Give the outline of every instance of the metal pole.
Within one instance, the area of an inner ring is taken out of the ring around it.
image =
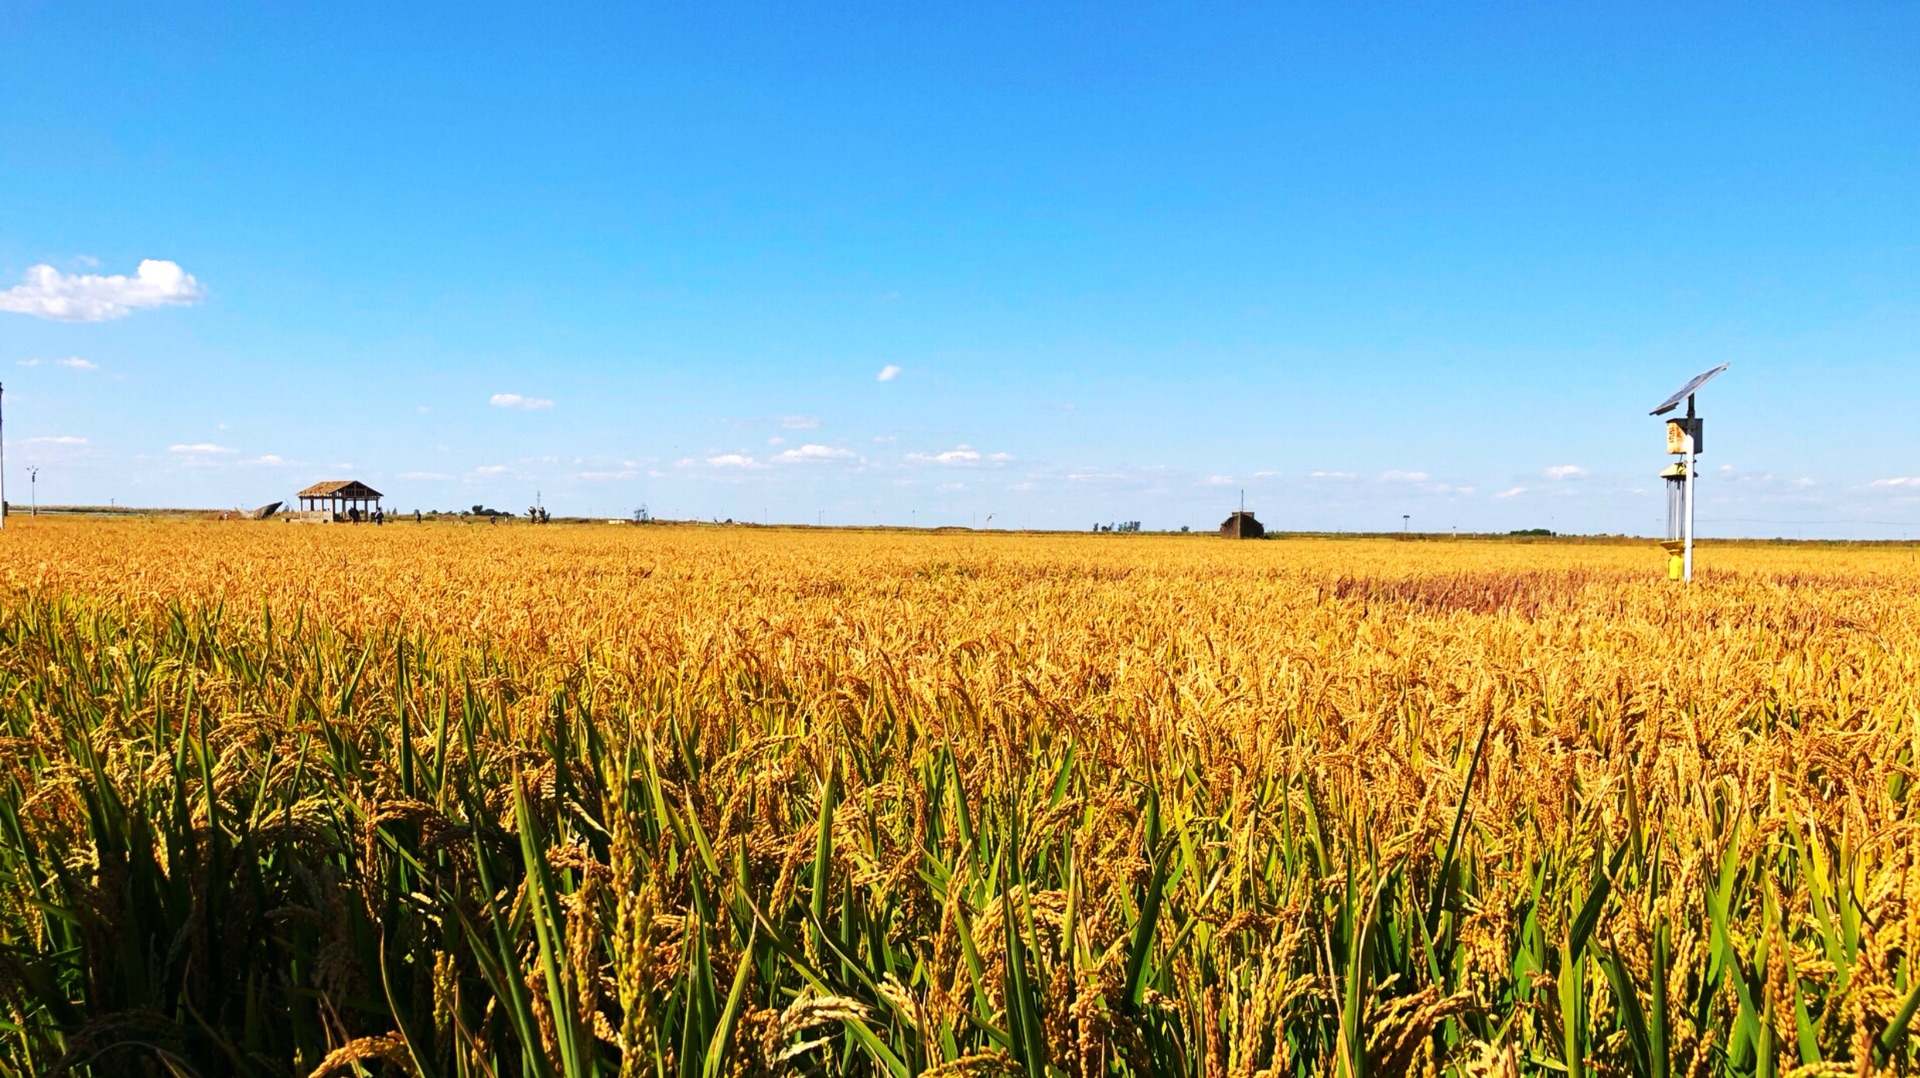
[[[0,435],[0,528],[4,528],[5,518],[4,467],[4,442],[3,435]],[[3,386],[0,386],[0,413],[3,413]]]
[[[1693,578],[1695,450],[1695,414],[1694,397],[1690,394],[1688,398],[1685,465],[1686,469],[1684,484],[1684,541],[1683,580],[1689,584]]]

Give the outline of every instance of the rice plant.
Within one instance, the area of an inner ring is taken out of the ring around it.
[[[712,529],[339,529],[60,521],[7,531],[0,642],[0,1071],[25,1075],[1193,1075],[1803,1075],[1913,1072],[1919,918],[1910,801],[1920,714],[1920,572],[1909,549],[1716,548],[1691,592],[1667,584],[1658,558],[1637,547],[846,535]]]

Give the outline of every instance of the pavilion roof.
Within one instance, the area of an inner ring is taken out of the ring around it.
[[[361,481],[355,480],[330,480],[316,483],[300,491],[297,496],[303,498],[338,498],[352,500],[367,500],[381,498],[382,494]]]

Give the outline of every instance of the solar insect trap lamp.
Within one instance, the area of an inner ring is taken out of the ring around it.
[[[1685,417],[1667,419],[1666,427],[1667,452],[1685,458],[1661,472],[1667,496],[1667,536],[1661,545],[1669,552],[1669,578],[1691,582],[1693,575],[1695,457],[1704,451],[1704,420],[1696,414],[1695,394],[1707,382],[1728,368],[1728,364],[1722,364],[1694,377],[1651,412],[1652,416],[1662,416],[1675,410],[1683,400],[1686,405]]]

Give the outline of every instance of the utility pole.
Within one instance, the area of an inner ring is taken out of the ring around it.
[[[1667,441],[1669,454],[1684,456],[1677,475],[1672,467],[1660,473],[1668,483],[1668,538],[1665,544],[1671,557],[1678,556],[1678,578],[1689,583],[1693,580],[1695,524],[1695,477],[1697,455],[1703,451],[1703,422],[1696,414],[1695,393],[1707,382],[1728,368],[1725,363],[1696,376],[1650,413],[1656,417],[1672,412],[1684,399],[1687,414],[1681,419],[1667,421]]]
[[[1403,535],[1408,533],[1410,528],[1410,514],[1403,514]]]
[[[0,432],[0,528],[4,527],[6,513],[5,512],[4,474],[4,443],[3,432]],[[3,386],[0,386],[0,424],[3,424]]]
[[[30,478],[30,515],[37,518],[37,478],[38,466],[28,466]]]
[[[1695,502],[1694,488],[1695,482],[1696,429],[1695,396],[1690,392],[1687,397],[1687,425],[1685,435],[1685,488],[1684,551],[1683,580],[1689,584],[1693,579]]]

